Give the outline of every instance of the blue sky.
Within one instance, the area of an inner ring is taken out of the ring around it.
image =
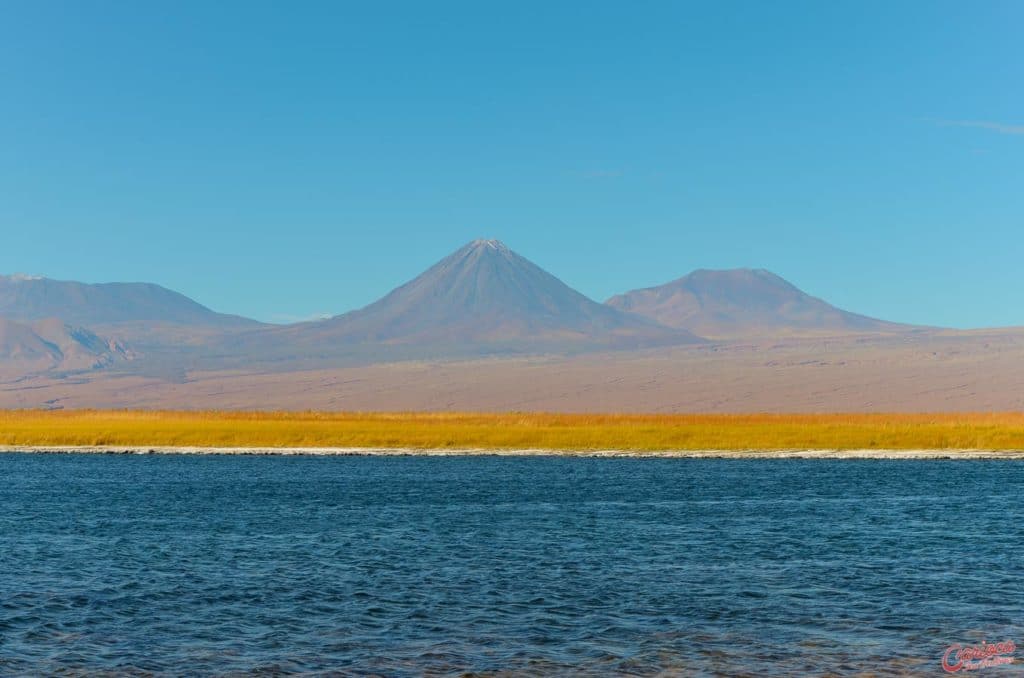
[[[0,270],[87,281],[140,280],[159,282],[220,310],[276,321],[344,311],[367,304],[474,237],[496,237],[594,299],[671,280],[695,268],[765,267],[842,307],[890,319],[959,327],[1024,324],[1024,43],[1022,2],[476,2],[8,2],[0,4]]]

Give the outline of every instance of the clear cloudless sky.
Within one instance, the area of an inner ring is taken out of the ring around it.
[[[1024,324],[1024,1],[676,1],[258,2],[131,2],[8,0],[0,4],[0,270],[87,281],[152,281],[176,289],[215,309],[278,322],[353,309],[372,301],[474,237],[497,238],[597,301],[624,290],[664,283],[696,268],[763,267],[844,308],[895,320],[962,327]]]

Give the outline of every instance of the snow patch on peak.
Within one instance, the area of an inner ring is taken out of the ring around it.
[[[490,249],[498,251],[509,251],[509,249],[502,241],[495,239],[477,239],[472,242],[471,246],[478,249],[481,248]]]

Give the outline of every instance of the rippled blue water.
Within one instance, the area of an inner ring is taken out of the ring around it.
[[[937,674],[942,650],[952,642],[1024,641],[1024,464],[1016,462],[510,458],[138,456],[2,454],[0,463],[0,674],[74,672],[197,674],[307,672],[401,675],[480,673],[663,675]],[[1017,667],[985,669],[996,676]]]

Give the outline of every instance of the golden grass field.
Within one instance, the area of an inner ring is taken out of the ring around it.
[[[0,445],[16,446],[342,447],[542,449],[575,451],[600,450],[652,451],[656,450],[931,449],[1024,450],[1024,413],[966,414],[911,414],[589,415],[526,413],[492,414],[418,413],[221,412],[72,410],[66,411],[9,410],[0,412]]]

